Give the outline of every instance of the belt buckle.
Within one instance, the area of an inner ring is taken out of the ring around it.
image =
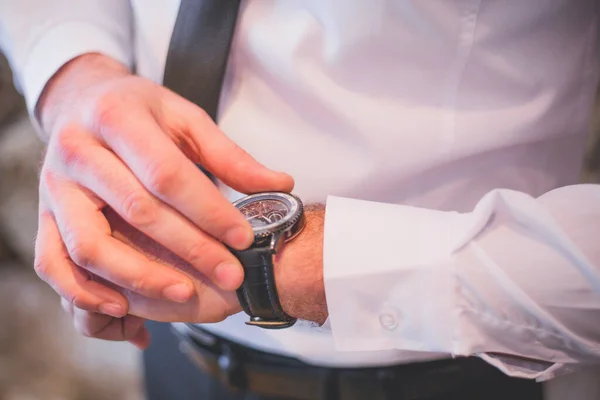
[[[247,387],[247,381],[242,363],[228,344],[224,343],[220,343],[221,353],[218,358],[218,364],[221,374],[222,381],[229,387],[238,390],[245,390]]]

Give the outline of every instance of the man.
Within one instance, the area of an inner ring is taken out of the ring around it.
[[[128,340],[144,350],[151,342],[143,321],[181,322],[172,333],[165,324],[149,323],[153,340],[144,357],[149,398],[240,398],[250,396],[293,398],[540,398],[540,388],[532,379],[544,380],[600,360],[600,254],[597,235],[600,224],[600,187],[577,184],[597,78],[597,4],[594,0],[494,1],[246,1],[240,7],[216,124],[196,104],[161,86],[177,16],[186,14],[187,1],[24,1],[2,4],[3,46],[7,49],[20,86],[48,147],[41,173],[39,230],[36,245],[36,271],[58,292],[81,333],[107,340]],[[254,242],[253,227],[231,202],[248,193],[293,191],[306,205],[304,231],[286,245],[275,263],[274,278],[283,313],[300,321],[286,329],[272,330],[249,325],[236,294],[245,277],[238,254]],[[180,337],[183,348],[205,369],[190,364],[178,350]],[[203,370],[209,370],[229,384],[221,385]],[[216,187],[195,163],[215,176]]]

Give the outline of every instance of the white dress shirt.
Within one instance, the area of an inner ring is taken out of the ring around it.
[[[270,331],[243,325],[247,317],[241,313],[206,329],[256,348],[294,356],[314,364],[351,366],[382,365],[462,355],[478,355],[511,375],[546,379],[576,366],[600,361],[600,186],[578,184],[598,72],[598,6],[595,0],[535,0],[517,1],[467,0],[256,0],[243,3],[220,107],[219,125],[230,137],[266,166],[292,174],[297,182],[295,192],[306,202],[326,202],[324,276],[330,318],[322,328],[303,322],[288,330]],[[47,80],[68,60],[85,52],[101,52],[136,68],[138,74],[161,83],[170,38],[180,3],[176,0],[21,0],[0,2],[1,41],[16,72],[16,78],[31,111]],[[222,188],[232,200],[241,194]]]

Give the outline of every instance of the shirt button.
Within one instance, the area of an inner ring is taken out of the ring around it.
[[[393,314],[389,313],[384,313],[380,314],[379,319],[381,325],[384,329],[392,331],[393,330],[398,326],[398,321],[396,317]]]

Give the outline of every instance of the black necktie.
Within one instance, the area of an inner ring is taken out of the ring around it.
[[[165,67],[163,85],[202,108],[216,121],[221,90],[240,4],[240,0],[181,0],[180,7],[172,36]]]

